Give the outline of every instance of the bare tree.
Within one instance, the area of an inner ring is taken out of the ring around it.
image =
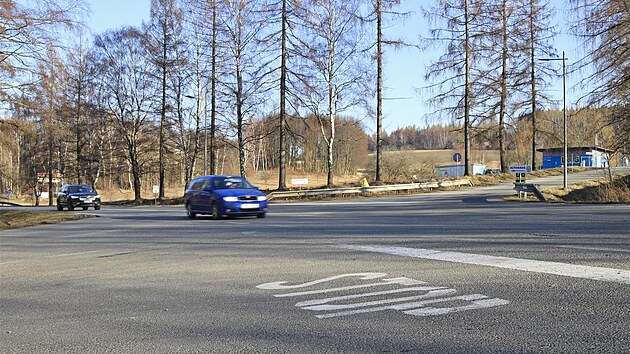
[[[474,120],[474,105],[476,92],[473,88],[483,76],[482,71],[478,64],[479,60],[479,50],[472,45],[481,35],[482,29],[479,25],[479,20],[482,9],[478,4],[471,6],[468,0],[445,0],[431,9],[425,11],[425,16],[429,18],[436,27],[431,29],[431,43],[436,45],[440,44],[444,52],[439,59],[430,65],[425,76],[427,80],[433,81],[427,88],[432,93],[431,103],[438,108],[436,114],[446,113],[457,119],[463,119],[464,155],[465,175],[470,175],[471,128]]]
[[[550,79],[556,75],[557,71],[554,67],[537,62],[539,58],[548,58],[557,56],[556,51],[552,45],[553,38],[557,33],[556,29],[551,22],[553,12],[548,0],[516,0],[514,7],[516,21],[512,26],[510,37],[515,43],[510,50],[518,55],[512,57],[514,72],[516,76],[515,87],[517,92],[515,110],[522,112],[529,113],[531,132],[531,159],[532,169],[537,169],[536,150],[538,146],[539,124],[539,113],[551,100],[545,90],[549,85]]]
[[[383,114],[382,110],[383,102],[383,44],[397,46],[410,45],[399,40],[383,39],[383,15],[393,14],[396,17],[403,17],[407,15],[403,13],[397,13],[390,11],[394,6],[400,4],[400,0],[374,0],[374,6],[376,21],[376,50],[377,72],[377,86],[376,90],[377,94],[376,125],[376,144],[375,148],[376,152],[375,181],[382,182],[381,171],[382,160],[383,126]]]
[[[274,59],[268,50],[260,45],[267,46],[271,44],[259,40],[265,36],[266,19],[262,15],[266,5],[265,1],[227,0],[223,0],[222,12],[220,14],[220,23],[226,37],[225,44],[227,52],[226,62],[227,70],[220,83],[224,91],[224,98],[228,98],[233,109],[232,113],[239,154],[239,168],[241,176],[246,176],[246,152],[248,139],[245,134],[245,126],[248,120],[265,107],[265,99],[264,95],[273,89],[273,83],[271,73],[271,64]]]
[[[151,0],[150,22],[144,26],[144,30],[148,39],[149,52],[151,56],[151,60],[158,72],[156,76],[159,80],[161,93],[160,98],[159,151],[159,190],[158,199],[164,199],[165,155],[165,137],[167,129],[167,110],[169,106],[167,90],[167,84],[170,76],[182,66],[180,61],[181,57],[176,54],[184,44],[182,39],[183,21],[183,13],[178,0]]]
[[[46,52],[48,47],[62,47],[59,32],[77,26],[76,16],[85,13],[85,6],[82,0],[42,0],[28,3],[29,7],[24,6],[22,2],[14,0],[3,0],[0,4],[0,69],[0,99],[6,102],[12,101],[16,103],[21,102],[20,98],[36,76],[38,62],[46,60]]]
[[[366,64],[367,38],[361,19],[362,2],[357,0],[344,1],[338,0],[310,0],[303,2],[298,14],[301,28],[298,35],[302,49],[301,66],[298,70],[303,88],[301,102],[318,120],[321,132],[327,151],[327,186],[333,186],[335,136],[338,113],[350,109],[368,105],[366,92],[370,92],[370,79],[372,75]]]
[[[127,157],[133,178],[134,202],[138,203],[142,202],[141,191],[141,140],[148,128],[148,121],[150,117],[152,99],[155,93],[152,89],[144,43],[145,37],[137,28],[128,27],[120,30],[97,36],[95,41],[96,47],[99,51],[101,70],[101,84],[105,86],[108,92],[107,101],[108,109],[120,135],[125,142]]]
[[[574,33],[578,34],[584,41],[585,57],[577,63],[580,69],[591,68],[593,74],[586,75],[581,82],[582,86],[589,88],[587,96],[582,99],[591,107],[599,107],[606,106],[610,108],[609,119],[609,124],[613,125],[618,133],[614,148],[627,153],[630,146],[630,65],[627,59],[630,54],[630,0],[607,0],[595,2],[580,0],[570,0],[577,17],[572,27]]]

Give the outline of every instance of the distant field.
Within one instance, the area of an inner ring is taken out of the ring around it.
[[[453,160],[453,155],[458,152],[463,155],[463,151],[453,150],[404,150],[402,151],[388,151],[384,152],[384,158],[394,157],[397,158],[403,158],[411,161],[415,164],[420,165],[428,163],[432,163],[436,165],[456,164]],[[489,168],[497,168],[499,165],[499,152],[496,150],[472,150],[471,155],[471,163],[485,164]],[[374,154],[370,154],[370,158],[374,156]]]

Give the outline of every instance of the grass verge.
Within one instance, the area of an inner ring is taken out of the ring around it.
[[[95,217],[95,215],[84,214],[80,214],[65,212],[38,211],[0,210],[0,231],[5,230],[39,225],[60,223],[66,221],[73,221],[88,218]]]
[[[558,188],[547,188],[542,191],[545,196],[549,201],[556,202],[591,203],[630,203],[630,175],[616,176],[612,182],[605,180],[591,181],[579,184],[571,185],[566,189]]]

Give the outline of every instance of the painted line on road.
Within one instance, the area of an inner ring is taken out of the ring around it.
[[[346,249],[411,257],[467,264],[479,265],[516,270],[539,273],[551,274],[570,277],[625,284],[630,284],[630,270],[596,267],[555,262],[531,260],[516,258],[485,255],[446,251],[400,247],[394,247],[374,245],[367,246],[355,245],[338,245],[337,247]]]
[[[583,246],[563,245],[558,245],[555,247],[566,248],[576,249],[589,250],[603,251],[618,252],[623,252],[630,253],[630,250],[626,249],[617,249],[613,248],[597,247]]]

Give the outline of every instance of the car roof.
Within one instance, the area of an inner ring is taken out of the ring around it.
[[[239,175],[206,175],[204,176],[200,176],[196,178],[195,179],[195,180],[209,178],[215,178],[219,177],[228,178],[245,178]]]

